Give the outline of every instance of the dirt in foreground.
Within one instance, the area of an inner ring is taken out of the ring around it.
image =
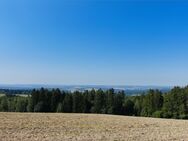
[[[0,113],[0,141],[73,141],[135,141],[147,141],[160,140],[158,141],[167,140],[172,141],[176,140],[179,141],[188,140],[188,121],[180,120],[157,119],[149,118],[142,118],[119,116],[104,115],[70,114],[38,114],[28,113],[24,114],[20,113]]]

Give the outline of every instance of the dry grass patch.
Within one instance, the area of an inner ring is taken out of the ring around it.
[[[120,116],[102,115],[75,114],[52,114],[20,113],[0,113],[0,140],[5,141],[54,141],[110,141],[135,141],[133,140],[142,141],[152,141],[156,140],[163,141],[169,140],[170,141],[175,140],[179,141],[180,140],[188,140],[188,121],[182,120],[155,119],[153,118],[141,118]]]

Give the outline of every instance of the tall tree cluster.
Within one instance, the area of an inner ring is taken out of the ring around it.
[[[179,87],[174,87],[171,91],[167,93],[163,93],[158,90],[150,90],[145,94],[137,96],[126,96],[124,91],[115,92],[115,89],[110,89],[104,92],[102,89],[96,90],[87,90],[83,92],[75,91],[76,92],[61,91],[58,89],[54,89],[50,90],[42,88],[38,90],[34,90],[26,97],[19,96],[15,95],[6,95],[0,97],[0,111],[3,112],[48,112],[71,113],[86,113],[109,114],[119,115],[138,116],[150,117],[169,118],[184,119],[188,119],[188,86],[183,88]]]

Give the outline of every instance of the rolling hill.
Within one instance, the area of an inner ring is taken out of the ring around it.
[[[0,113],[0,140],[5,141],[19,140],[26,141],[87,141],[144,141],[150,141],[159,140],[172,141],[188,140],[188,121],[182,120],[161,119],[149,118],[136,117],[114,116],[110,115],[82,114],[46,114],[42,113],[38,114],[34,113]]]

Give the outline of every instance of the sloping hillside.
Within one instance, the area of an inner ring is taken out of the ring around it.
[[[150,140],[170,140],[168,141],[177,140],[188,140],[188,121],[180,120],[157,119],[149,118],[126,117],[124,116],[99,115],[75,114],[42,114],[28,113],[24,114],[20,113],[0,113],[0,141],[12,141],[16,140],[29,141],[59,141],[63,140],[67,141],[71,140],[84,141],[99,141],[97,140],[106,141],[120,141],[135,140],[139,141]]]

